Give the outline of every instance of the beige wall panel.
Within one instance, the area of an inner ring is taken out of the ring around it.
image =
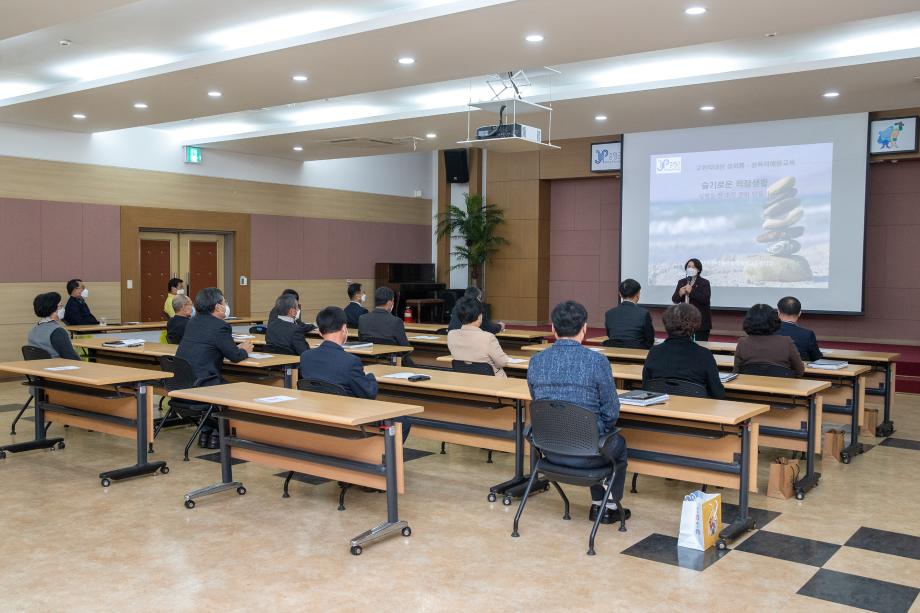
[[[562,148],[558,150],[545,150],[540,152],[540,179],[578,178],[617,175],[620,173],[590,173],[591,149],[591,143],[619,141],[621,136],[599,136],[586,138],[559,140],[552,143]]]
[[[489,183],[512,180],[534,180],[539,179],[540,166],[539,151],[519,153],[501,153],[489,152],[487,156],[487,167],[486,178]],[[490,186],[486,193],[492,192]]]

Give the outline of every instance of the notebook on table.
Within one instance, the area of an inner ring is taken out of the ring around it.
[[[637,406],[648,406],[667,402],[670,396],[664,393],[641,390],[633,390],[631,391],[622,393],[617,396],[622,404]]]

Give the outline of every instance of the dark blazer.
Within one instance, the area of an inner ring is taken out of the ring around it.
[[[166,335],[167,343],[172,344],[180,344],[185,333],[186,328],[191,318],[177,315],[168,320],[166,328]]]
[[[310,348],[304,337],[309,331],[307,327],[302,324],[286,321],[279,317],[269,322],[265,337],[266,345],[270,346],[270,351],[287,355],[301,355]]]
[[[605,315],[605,324],[608,340],[604,343],[606,346],[632,348],[649,349],[654,345],[655,334],[650,313],[644,308],[631,301],[625,300],[616,307],[609,309]]]
[[[269,324],[273,321],[277,320],[279,316],[276,308],[274,307],[270,310],[266,324]],[[300,318],[295,322],[306,328],[306,333],[309,333],[317,327],[315,325],[308,323],[304,323]]]
[[[65,306],[65,313],[64,320],[67,325],[95,325],[99,323],[97,319],[92,314],[86,301],[82,298],[75,298],[71,296],[68,300]]]
[[[799,326],[798,324],[789,322],[782,322],[781,328],[776,334],[791,337],[799,352],[801,359],[807,362],[812,362],[823,358],[823,355],[818,346],[815,333],[808,329]]]
[[[704,331],[711,331],[712,325],[710,304],[711,298],[711,289],[710,282],[704,278],[698,276],[690,293],[690,298],[689,303],[697,307],[700,311],[702,320],[699,330]],[[679,295],[679,290],[688,283],[685,277],[678,282],[675,290],[672,296],[672,303],[677,304],[684,301],[684,297]]]
[[[357,328],[359,324],[359,320],[360,316],[370,312],[360,304],[352,301],[344,308],[347,320],[347,324],[349,328]]]
[[[501,326],[498,324],[484,318],[483,319],[480,329],[493,334],[497,334],[501,332]],[[460,329],[462,325],[456,313],[456,308],[452,312],[448,327],[448,331],[453,330]]]
[[[687,336],[680,337],[669,337],[662,343],[651,348],[648,353],[643,369],[643,386],[653,379],[672,378],[696,383],[705,387],[710,398],[722,399],[726,393],[719,377],[719,372],[715,359],[709,350],[696,344]]]
[[[179,345],[176,356],[189,362],[200,385],[212,385],[223,383],[221,371],[224,358],[236,363],[245,360],[248,356],[247,352],[237,346],[232,337],[232,329],[230,324],[211,314],[197,314],[187,323],[185,333]]]
[[[804,372],[804,364],[795,345],[790,337],[774,334],[772,335],[758,335],[741,337],[738,341],[735,352],[734,365],[734,372],[740,372],[745,365],[753,363],[764,363],[780,365],[790,369],[798,376],[802,376]]]
[[[359,317],[359,340],[372,339],[384,340],[393,345],[410,346],[405,330],[403,321],[384,309],[379,307]]]
[[[300,378],[311,378],[342,386],[353,396],[368,399],[376,399],[378,387],[374,374],[365,374],[361,360],[356,356],[348,353],[339,345],[330,341],[324,341],[320,346],[301,355],[300,370]]]

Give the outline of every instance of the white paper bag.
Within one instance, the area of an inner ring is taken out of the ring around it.
[[[686,496],[683,502],[681,516],[678,546],[704,551],[713,545],[716,541],[721,528],[721,494],[708,494],[698,490]]]

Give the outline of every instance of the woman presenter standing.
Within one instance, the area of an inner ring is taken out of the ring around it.
[[[700,276],[702,272],[702,264],[699,259],[693,258],[686,262],[685,267],[686,276],[678,282],[671,301],[676,304],[681,302],[685,302],[697,307],[701,315],[701,324],[694,334],[694,341],[708,341],[712,327],[710,306],[711,296],[711,289],[710,282]]]

